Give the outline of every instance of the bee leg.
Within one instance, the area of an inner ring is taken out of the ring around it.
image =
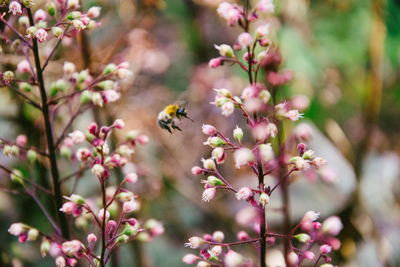
[[[172,123],[171,126],[172,128],[177,130],[182,131],[175,123]]]
[[[172,134],[171,128],[169,126],[165,125],[164,128],[165,129],[171,134]]]

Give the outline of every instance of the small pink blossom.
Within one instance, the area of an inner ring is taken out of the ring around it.
[[[126,213],[130,213],[138,209],[139,207],[139,203],[136,201],[134,200],[130,200],[132,201],[124,202],[123,207],[123,212]]]
[[[87,236],[87,240],[89,244],[92,244],[96,242],[97,240],[97,238],[95,234],[91,233]]]
[[[119,100],[121,96],[122,95],[118,92],[114,90],[106,90],[103,92],[104,100],[107,103],[111,102],[115,102]]]
[[[101,7],[95,6],[90,8],[89,9],[87,13],[87,16],[91,18],[95,18],[99,17],[101,11]]]
[[[198,166],[193,166],[191,169],[191,171],[193,175],[197,175],[201,174],[202,170],[203,169]]]
[[[328,217],[322,224],[322,231],[327,234],[329,234],[335,236],[339,234],[343,227],[343,225],[339,217],[335,216],[330,216],[332,217]]]
[[[255,158],[254,154],[251,149],[243,147],[235,151],[234,154],[235,166],[236,168],[240,168],[241,166],[246,165],[250,163],[255,160]]]
[[[249,239],[249,237],[248,233],[244,231],[241,231],[237,233],[237,239],[240,241],[244,241]]]
[[[18,63],[17,67],[17,71],[21,73],[25,73],[30,72],[31,68],[30,70],[30,65],[28,61],[26,60],[22,60],[22,61]]]
[[[34,21],[36,22],[41,21],[46,19],[46,13],[43,9],[39,9],[35,12],[34,17]]]
[[[202,132],[207,135],[212,136],[216,134],[217,132],[216,128],[214,126],[207,124],[203,124],[202,128]]]
[[[217,11],[218,15],[225,19],[227,22],[229,26],[231,26],[235,25],[238,21],[240,19],[241,15],[240,11],[238,7],[231,4],[227,2],[222,2],[218,7]]]
[[[252,45],[253,39],[251,35],[247,32],[243,32],[245,33],[241,33],[238,37],[238,42],[242,49],[249,47]]]
[[[320,247],[320,253],[324,255],[325,255],[331,252],[331,248],[332,250],[331,246],[330,246],[326,244],[325,244],[321,246]]]
[[[221,64],[222,66],[223,58],[219,57],[218,58],[214,58],[209,61],[208,65],[212,68],[216,68],[220,66]]]
[[[61,211],[67,214],[73,214],[76,208],[76,204],[70,201],[66,202],[62,205],[62,206],[60,210]]]
[[[315,254],[311,251],[305,251],[304,253],[304,257],[309,260],[313,260],[315,258]]]
[[[130,174],[126,175],[125,180],[127,183],[136,183],[138,179],[138,175],[135,173],[128,173]]]
[[[275,7],[273,1],[274,0],[260,0],[257,4],[256,8],[261,12],[273,13],[275,11]]]
[[[18,135],[16,139],[16,144],[19,146],[26,146],[27,142],[27,136],[22,134],[20,135]]]
[[[188,264],[192,264],[196,263],[196,261],[200,258],[193,254],[186,254],[182,259],[183,263]]]

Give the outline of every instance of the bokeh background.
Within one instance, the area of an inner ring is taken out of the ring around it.
[[[307,96],[309,103],[302,121],[312,127],[314,133],[310,146],[320,155],[328,159],[330,169],[321,177],[298,177],[291,188],[291,209],[294,224],[308,210],[320,211],[323,218],[337,213],[345,225],[340,237],[343,248],[333,257],[339,266],[400,266],[400,171],[399,167],[400,133],[400,0],[282,0],[277,2],[278,17],[264,19],[270,22],[274,31],[272,38],[283,55],[283,69],[291,70],[294,78],[290,84],[281,89],[280,96],[289,98],[301,94]],[[138,129],[149,136],[151,141],[147,146],[137,150],[134,164],[127,166],[140,174],[140,184],[133,189],[142,195],[142,210],[137,217],[153,217],[163,222],[167,232],[150,243],[134,242],[118,250],[120,266],[184,266],[181,257],[191,251],[183,246],[188,237],[216,230],[224,230],[228,240],[233,240],[237,231],[246,228],[246,218],[251,212],[227,194],[217,194],[216,200],[206,204],[201,201],[202,188],[199,178],[190,174],[190,167],[200,163],[200,158],[207,155],[209,149],[202,144],[205,139],[200,130],[203,122],[215,125],[229,133],[233,124],[244,125],[239,117],[224,119],[210,103],[213,99],[213,87],[225,87],[237,92],[246,86],[246,79],[238,69],[227,66],[212,70],[207,66],[208,59],[218,56],[213,44],[234,43],[237,34],[236,30],[228,27],[217,16],[215,11],[220,0],[88,0],[81,3],[87,7],[95,5],[102,6],[101,27],[80,36],[78,44],[65,40],[62,49],[57,50],[56,58],[47,74],[50,78],[59,74],[65,57],[82,68],[88,68],[95,74],[111,61],[128,60],[135,76],[123,84],[124,96],[120,102],[105,109],[86,112],[73,126],[77,129],[82,129],[93,120],[106,124],[118,117],[124,119],[128,129]],[[4,267],[11,261],[16,266],[53,266],[52,259],[40,259],[37,244],[20,244],[5,230],[17,219],[45,229],[51,229],[33,202],[26,196],[4,189],[0,194],[0,258]],[[20,133],[28,130],[28,137],[43,145],[41,124],[34,111],[4,87],[0,89],[0,136],[12,139]],[[176,102],[185,105],[193,122],[186,120],[179,124],[183,130],[172,135],[156,127],[156,116],[165,105]],[[79,181],[78,194],[89,195],[96,192],[91,176],[88,172]],[[272,203],[267,226],[279,231],[279,200]],[[223,169],[224,173],[233,178],[236,185],[249,185],[248,173]],[[1,69],[11,66],[18,60],[16,55],[8,54],[0,57]],[[67,162],[60,162],[64,176],[71,172]],[[1,162],[15,166],[19,164],[1,155]],[[254,251],[244,249],[243,253],[251,257]],[[7,177],[1,177],[0,183],[7,183]],[[44,175],[43,167],[34,171]],[[115,261],[109,266],[118,266]],[[68,183],[64,187],[75,186]]]

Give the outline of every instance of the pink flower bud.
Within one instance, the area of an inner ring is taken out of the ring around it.
[[[202,168],[199,167],[199,166],[195,166],[191,168],[191,171],[193,175],[198,175],[202,173]]]
[[[108,220],[107,226],[110,231],[114,229],[115,229],[115,228],[117,225],[116,221],[112,220],[110,220],[109,222]]]
[[[224,233],[221,231],[215,231],[212,236],[214,241],[217,242],[222,242],[224,239]]]
[[[22,60],[22,61],[18,63],[17,67],[17,71],[21,73],[31,72],[30,71],[30,65],[28,61],[26,60]]]
[[[98,218],[99,216],[100,221],[103,221],[104,215],[104,209],[101,209],[98,213]],[[105,215],[105,219],[107,222],[110,216],[110,212],[107,210],[106,209]]]
[[[227,267],[230,267],[243,266],[243,256],[237,253],[232,250],[230,250],[226,253],[225,257],[224,262]]]
[[[315,258],[315,254],[311,251],[305,251],[304,253],[304,257],[309,260],[313,260]]]
[[[107,103],[112,103],[118,101],[120,99],[121,95],[120,93],[114,90],[107,90],[103,91],[104,102]]]
[[[64,62],[63,68],[63,72],[67,75],[70,75],[75,72],[76,68],[74,64],[70,62]]]
[[[124,128],[125,124],[125,123],[122,119],[118,119],[114,121],[113,126],[114,126],[118,129],[120,129]]]
[[[253,39],[251,35],[249,33],[245,32],[243,33],[241,33],[238,37],[238,42],[240,46],[244,49],[251,46],[253,41]]]
[[[24,229],[23,224],[19,223],[14,223],[9,227],[8,232],[12,235],[17,236],[21,235],[24,231]]]
[[[67,214],[73,214],[76,208],[76,204],[70,201],[66,202],[62,205],[62,206],[60,210],[61,211]]]
[[[41,21],[46,19],[46,13],[43,9],[39,9],[35,12],[34,17],[34,21],[36,22]]]
[[[320,253],[324,255],[325,255],[331,252],[331,246],[330,246],[326,244],[325,244],[321,246],[320,247]]]
[[[208,65],[212,68],[216,68],[220,66],[221,64],[222,66],[223,58],[219,57],[218,58],[214,58],[209,61]]]
[[[195,256],[197,255],[191,254],[186,254],[182,259],[183,263],[188,264],[193,264],[197,262],[195,261],[197,261],[199,257]]]
[[[95,6],[93,7],[92,7],[88,10],[87,15],[87,16],[91,18],[95,18],[99,17],[101,11],[101,7]]]
[[[298,255],[293,251],[291,252],[287,255],[287,260],[291,267],[293,264],[293,266],[297,266],[298,261],[299,259],[298,260]]]
[[[231,26],[235,25],[237,23],[241,16],[241,12],[238,6],[235,5],[235,6],[227,2],[222,2],[218,7],[217,11],[218,15],[225,19],[226,20],[228,25]]]
[[[258,11],[263,12],[273,13],[275,9],[273,2],[273,0],[260,0],[257,4],[256,8],[257,8]]]
[[[137,201],[133,200],[126,202],[123,203],[123,212],[126,213],[130,213],[138,209],[139,206]]]
[[[335,216],[330,216],[332,217],[328,217],[322,224],[322,231],[327,234],[329,234],[335,236],[342,230],[343,226],[343,225],[339,217]]]
[[[244,241],[249,239],[248,233],[244,231],[241,231],[237,233],[237,239],[240,241]]]
[[[138,139],[139,144],[143,145],[149,142],[149,137],[146,135],[140,135]]]
[[[330,238],[328,238],[327,243],[327,244],[331,246],[333,250],[337,250],[340,249],[341,245],[341,243],[339,239],[332,237]]]
[[[38,29],[35,35],[35,36],[40,43],[44,42],[47,38],[48,34],[47,31],[41,28],[39,29]]]
[[[128,183],[136,183],[138,179],[138,175],[135,173],[130,173],[125,177],[125,181]]]
[[[212,136],[216,134],[217,132],[216,128],[214,126],[207,124],[203,124],[202,128],[202,132],[206,135]]]
[[[204,202],[208,202],[214,198],[216,191],[216,189],[214,188],[209,188],[205,189],[202,195],[202,199]]]
[[[90,124],[88,128],[88,130],[91,134],[96,135],[98,134],[98,127],[96,123],[94,122]]]
[[[16,139],[16,144],[20,146],[25,146],[27,143],[27,136],[25,135],[18,135]]]
[[[96,242],[97,240],[97,238],[95,234],[91,233],[87,236],[87,240],[89,244],[92,244]]]
[[[129,218],[128,221],[129,225],[134,226],[136,225],[137,221],[137,220],[133,218]]]

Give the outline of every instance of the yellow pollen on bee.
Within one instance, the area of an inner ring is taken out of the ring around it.
[[[170,105],[165,108],[165,113],[169,115],[169,116],[173,116],[177,114],[176,113],[179,108],[179,106],[177,105]]]

